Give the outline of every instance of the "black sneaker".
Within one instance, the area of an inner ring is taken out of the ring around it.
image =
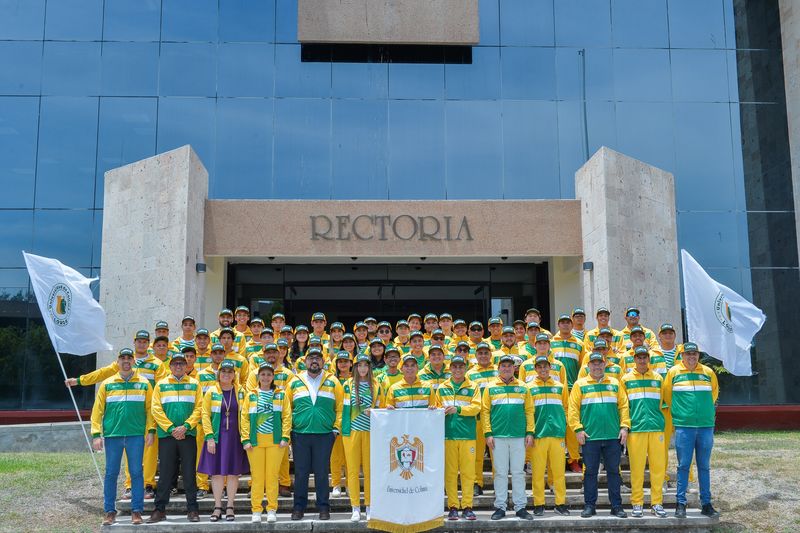
[[[556,505],[554,510],[556,514],[564,516],[566,516],[570,515],[570,512],[566,505],[562,504],[563,505]]]
[[[687,514],[686,513],[686,506],[687,505],[678,503],[677,505],[676,503],[675,517],[678,518],[686,518]]]
[[[462,517],[467,520],[472,521],[477,520],[477,517],[473,511],[472,508],[468,507],[464,509],[462,513]]]
[[[478,496],[483,494],[483,490],[482,489],[479,485],[475,484],[473,487],[473,496]]]
[[[499,520],[505,517],[506,513],[506,511],[502,509],[495,509],[494,513],[491,515],[490,519],[493,520]]]
[[[595,506],[588,504],[586,504],[580,516],[583,518],[588,518],[592,516],[596,515],[596,510]]]
[[[524,508],[519,510],[515,513],[517,517],[523,520],[533,520],[534,517]]]
[[[459,520],[459,516],[458,509],[455,507],[450,507],[448,516],[448,520],[455,521]]]
[[[619,518],[627,518],[627,514],[622,507],[613,507],[610,512],[611,515],[616,517]]]
[[[539,506],[534,506],[533,511],[533,515],[539,517],[543,516],[544,512],[544,506],[542,505],[537,505]]]
[[[155,497],[155,493],[154,489],[150,486],[146,486],[145,488],[144,495],[144,499],[154,499]]]
[[[715,518],[720,516],[720,513],[714,509],[711,503],[702,505],[701,514],[710,518]]]

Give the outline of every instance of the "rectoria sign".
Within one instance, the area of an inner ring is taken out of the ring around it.
[[[311,240],[348,241],[353,240],[366,241],[375,240],[386,241],[395,239],[405,241],[417,240],[422,241],[472,241],[473,239],[467,216],[456,217],[450,216],[415,216],[404,214],[396,216],[359,214],[355,216],[349,215],[310,215],[310,224]]]

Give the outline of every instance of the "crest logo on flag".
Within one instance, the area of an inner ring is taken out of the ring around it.
[[[57,283],[51,289],[48,297],[47,306],[48,311],[51,318],[55,324],[62,327],[68,325],[72,306],[72,293],[69,287],[62,283]]]
[[[413,442],[409,441],[409,435],[402,435],[402,443],[397,437],[393,437],[390,443],[390,456],[389,460],[390,472],[400,469],[399,475],[405,480],[409,480],[413,475],[413,469],[424,472],[424,448],[423,443],[418,437],[414,437]]]
[[[714,302],[714,309],[716,318],[729,334],[733,332],[733,327],[731,322],[732,318],[730,308],[722,291],[719,291]]]

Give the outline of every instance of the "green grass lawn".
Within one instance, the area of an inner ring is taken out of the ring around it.
[[[715,435],[715,445],[712,461],[712,492],[715,504],[722,513],[721,523],[715,532],[744,532],[793,533],[800,531],[800,431],[790,432],[720,432]],[[0,531],[16,532],[33,531],[97,531],[102,517],[102,490],[88,452],[80,453],[0,453]],[[97,457],[102,472],[104,456],[98,453]],[[676,463],[673,451],[669,469],[673,470]]]

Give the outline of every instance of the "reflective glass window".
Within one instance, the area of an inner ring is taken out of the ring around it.
[[[553,2],[555,9],[555,31],[556,45],[563,46],[596,47],[611,46],[611,10],[609,0],[559,0]]]
[[[597,101],[588,101],[586,104],[586,122],[588,137],[589,154],[593,154],[603,146],[615,147],[617,143],[616,118],[616,110],[614,102]]]
[[[570,101],[561,101],[557,103],[558,115],[558,140],[559,148],[558,152],[559,162],[560,198],[575,198],[574,174],[588,159],[591,155],[588,151],[588,147],[586,141],[588,125],[580,102]]]
[[[99,94],[101,66],[101,42],[54,42],[46,41],[44,45],[42,84],[42,94],[62,96],[82,96]]]
[[[668,50],[646,49],[614,49],[614,66],[615,92],[617,100],[630,101],[671,101],[670,61]]]
[[[500,15],[499,0],[479,0],[479,33],[481,46],[487,46],[500,44],[500,23],[499,19]]]
[[[506,47],[501,50],[502,82],[502,89],[503,97],[509,99],[538,99],[545,100],[556,99],[555,52],[553,48],[528,48]]]
[[[33,208],[36,159],[37,131],[39,108],[39,97],[0,97],[0,189],[3,193],[0,197],[0,208]]]
[[[446,197],[445,180],[445,168],[443,154],[445,150],[444,101],[401,101],[389,101],[389,193],[391,199],[441,199]]]
[[[157,98],[100,98],[99,132],[97,147],[97,163],[95,201],[95,207],[103,207],[104,172],[155,155],[156,139]]]
[[[0,69],[0,94],[15,95],[36,95],[40,94],[42,67],[42,51],[43,45],[42,41],[34,42],[5,41],[0,43],[0,64],[7,66],[7,68]]]
[[[332,199],[372,199],[377,198],[388,199],[388,185],[387,162],[389,146],[387,141],[388,109],[386,101],[364,100],[332,100]]]
[[[275,0],[276,4],[276,42],[283,43],[297,43],[297,19],[298,11],[297,0]]]
[[[671,103],[617,102],[616,108],[617,144],[615,148],[622,153],[667,171],[675,172],[675,160],[674,135]]]
[[[503,102],[504,198],[509,199],[520,198],[559,199],[559,169],[557,135],[558,128],[557,113],[557,106],[555,102],[530,101],[516,101],[508,100]]]
[[[321,62],[302,62],[300,56],[301,49],[300,45],[289,45],[281,44],[276,46],[275,69],[275,96],[298,97],[328,97],[331,92],[331,63]]]
[[[87,208],[94,206],[94,193],[97,138],[98,98],[56,97],[42,97],[41,102],[36,197],[36,207],[73,208]]]
[[[444,97],[444,64],[389,63],[389,97],[395,99],[440,99]]]
[[[185,42],[194,41],[216,41],[218,34],[218,0],[162,0],[162,21],[161,38],[165,41]]]
[[[747,225],[749,229],[749,235],[744,235],[745,238],[749,237],[750,265],[753,268],[775,267],[780,268],[798,268],[798,258],[797,237],[794,212],[748,212],[747,217]]]
[[[502,138],[501,103],[496,101],[448,101],[446,105],[446,193],[448,199],[499,199],[503,197],[502,166]]]
[[[44,34],[45,0],[0,0],[0,34],[5,39],[16,39],[33,40],[42,39]]]
[[[674,100],[678,101],[711,102],[724,102],[731,100],[728,92],[727,65],[726,50],[671,50],[672,83]]]
[[[558,93],[558,98],[573,100],[583,99],[584,93],[587,100],[614,100],[614,75],[612,49],[608,48],[591,48],[583,50],[576,48],[559,47],[555,49]]]
[[[209,174],[211,182],[209,188],[213,187],[216,150],[214,144],[215,117],[216,103],[214,99],[206,98],[159,98],[158,111],[157,154],[188,144],[196,151]]]
[[[668,0],[668,7],[670,42],[671,48],[725,48],[725,33],[723,0]]]
[[[0,267],[24,267],[25,263],[22,254],[22,250],[32,252],[32,234],[33,210],[10,210],[2,209],[0,213]],[[4,276],[4,284],[9,281],[8,276]]]
[[[275,125],[273,198],[329,199],[331,195],[330,170],[331,157],[330,152],[331,104],[330,100],[313,99],[275,99]]]
[[[102,33],[103,7],[103,0],[48,0],[46,4],[46,12],[45,39],[52,40],[74,40],[87,41],[100,40]]]
[[[105,4],[103,39],[109,41],[158,41],[160,37],[161,15],[161,0],[107,0]]]
[[[272,173],[273,115],[273,100],[258,98],[222,98],[217,101],[217,117],[216,140],[217,150],[216,175],[210,195],[214,198],[269,198]]]
[[[227,0],[219,2],[219,41],[270,42],[274,42],[275,32],[275,0]]]
[[[158,94],[158,78],[159,44],[147,42],[104,42],[102,49],[102,67],[101,94],[107,96],[154,96]]]
[[[384,99],[388,98],[388,63],[342,63],[334,62],[332,66],[332,95],[336,98],[357,98]]]
[[[162,43],[161,48],[160,73],[160,95],[165,96],[216,96],[217,45],[208,43]]]
[[[500,4],[500,30],[501,44],[505,46],[553,46],[554,40],[553,5],[552,0],[503,0]],[[483,34],[480,38],[483,42]]]
[[[706,103],[676,103],[673,108],[674,114],[676,153],[676,201],[678,210],[730,210],[737,204],[734,195],[735,189],[730,118],[728,104]]]
[[[37,209],[34,213],[33,244],[33,253],[54,258],[71,267],[76,268],[90,267],[92,262],[92,240],[86,237],[92,235],[93,227],[93,210],[43,210]]]
[[[695,212],[679,211],[677,216],[678,238],[681,248],[685,249],[704,267],[741,267],[738,231],[738,225],[741,221],[735,212]]]
[[[217,87],[219,96],[272,96],[273,92],[274,70],[274,45],[258,43],[220,43],[219,48],[219,61]]]
[[[612,0],[611,5],[613,44],[618,47],[654,48],[667,48],[669,44],[667,13],[667,0]]]
[[[500,47],[474,47],[472,57],[472,64],[445,64],[445,75],[446,95],[448,99],[470,99],[495,100],[500,97]]]

